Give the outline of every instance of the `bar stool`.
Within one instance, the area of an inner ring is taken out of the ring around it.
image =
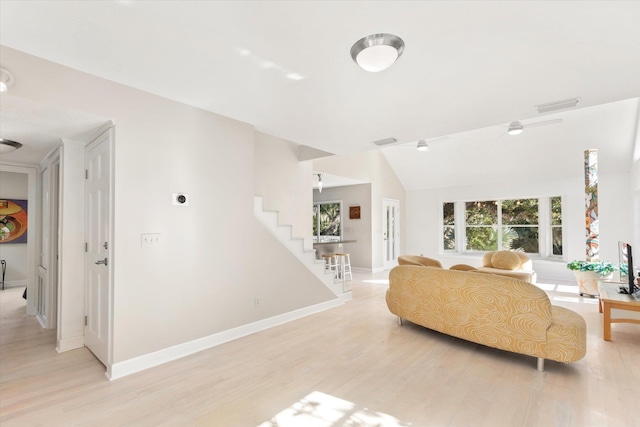
[[[350,260],[350,253],[335,253],[338,260],[339,264],[340,275],[344,281],[347,275],[349,276],[349,280],[352,280],[352,276]]]
[[[332,272],[337,278],[338,274],[338,269],[337,258],[335,254],[322,254],[322,258],[324,259],[325,263],[325,273],[330,273]]]

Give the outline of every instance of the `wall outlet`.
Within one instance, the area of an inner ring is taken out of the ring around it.
[[[160,233],[145,233],[141,234],[141,246],[144,247],[158,246],[160,245],[161,235]]]

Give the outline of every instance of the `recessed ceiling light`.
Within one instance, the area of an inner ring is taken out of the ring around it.
[[[303,80],[304,78],[304,76],[294,72],[290,72],[285,75],[286,78],[297,81]]]
[[[404,49],[404,42],[400,37],[390,34],[381,33],[370,35],[359,40],[353,45],[350,52],[353,60],[362,68],[367,71],[374,72],[382,71],[390,67],[401,55]]]

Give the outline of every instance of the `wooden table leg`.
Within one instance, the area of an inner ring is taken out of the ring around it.
[[[602,302],[603,308],[602,306],[603,314],[603,339],[606,341],[611,341],[611,308],[609,303]]]

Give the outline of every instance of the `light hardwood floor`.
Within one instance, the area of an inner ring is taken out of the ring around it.
[[[84,348],[60,354],[55,353],[55,332],[41,329],[34,317],[26,317],[22,289],[12,288],[0,292],[0,426],[246,426],[250,427],[375,426],[640,426],[640,326],[630,324],[613,324],[613,342],[602,340],[602,319],[595,300],[578,296],[576,288],[547,291],[554,302],[583,314],[588,324],[587,358],[570,365],[547,361],[543,373],[536,371],[536,358],[495,350],[446,336],[408,323],[400,327],[385,306],[386,273],[374,275],[354,274],[353,289],[354,299],[343,306],[273,328],[161,366],[111,382],[104,375],[104,367]]]

